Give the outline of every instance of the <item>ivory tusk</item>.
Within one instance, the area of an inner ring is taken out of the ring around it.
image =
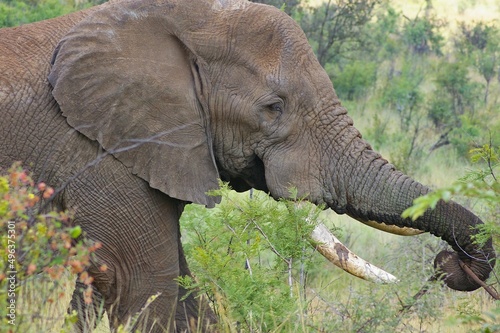
[[[388,225],[384,223],[380,223],[373,221],[359,221],[364,224],[376,229],[377,229],[390,233],[398,235],[407,236],[412,236],[424,233],[425,232],[418,229],[417,229],[406,227],[400,227],[393,225]]]
[[[394,276],[373,265],[354,254],[346,247],[322,224],[318,224],[311,234],[311,244],[326,258],[331,262],[345,271],[362,279],[380,284],[398,283],[398,279]]]

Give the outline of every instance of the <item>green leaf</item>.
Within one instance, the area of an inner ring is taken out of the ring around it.
[[[9,205],[8,201],[4,200],[0,200],[0,218],[6,216],[9,210]]]
[[[449,201],[451,198],[452,193],[450,191],[446,190],[444,190],[441,195],[441,198],[445,201]]]
[[[5,178],[7,177],[0,177],[0,195],[2,195],[8,192],[9,190],[9,184],[7,179]]]
[[[80,226],[76,226],[72,228],[69,231],[70,236],[74,239],[78,238],[82,233],[82,230]]]

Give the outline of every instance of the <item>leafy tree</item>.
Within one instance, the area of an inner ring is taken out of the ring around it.
[[[81,9],[105,2],[101,0],[85,0],[81,1],[65,0],[6,0],[0,3],[0,27],[7,27],[16,26],[59,16]]]
[[[493,126],[498,110],[495,105],[488,105],[489,88],[492,80],[497,71],[498,41],[496,28],[480,22],[469,26],[462,22],[459,26],[459,33],[454,40],[454,49],[456,53],[447,58],[456,58],[452,61],[444,59],[438,61],[435,79],[436,90],[429,98],[427,107],[428,117],[436,127],[442,132],[443,142],[450,143],[456,148],[460,156],[466,157],[468,152],[472,148],[470,143],[487,140],[484,135]],[[481,84],[474,79],[474,69],[483,77],[486,83],[484,93],[481,97]],[[442,146],[438,144],[434,146]]]
[[[337,1],[329,0],[324,2],[319,6],[308,6],[304,8],[303,15],[299,18],[299,22],[312,45],[315,51],[321,65],[324,66],[328,63],[339,62],[346,57],[352,52],[360,49],[363,44],[363,40],[360,33],[364,25],[368,23],[375,14],[374,9],[382,0],[355,0]]]
[[[362,97],[366,93],[369,88],[374,87],[376,80],[376,72],[377,66],[374,62],[362,61],[352,61],[345,66],[337,75],[333,75],[335,84],[336,91],[342,99],[351,100]]]
[[[421,85],[425,78],[425,72],[418,64],[417,59],[410,58],[403,63],[400,73],[387,82],[387,86],[382,89],[382,100],[383,104],[391,107],[398,112],[400,120],[400,130],[404,132],[408,131],[411,124],[414,121],[416,113],[418,113],[421,105],[423,101],[423,97],[421,91]]]
[[[366,56],[362,54],[359,55],[365,58],[373,60],[374,55],[376,55],[376,61],[379,62],[388,61],[390,66],[387,77],[390,81],[395,73],[397,58],[401,53],[402,49],[402,44],[400,41],[400,24],[401,14],[399,13],[387,3],[383,3],[376,12],[375,19],[366,24],[363,30],[364,42]]]
[[[454,117],[452,101],[450,99],[444,98],[441,94],[437,94],[432,95],[429,102],[427,111],[428,117],[432,122],[437,129],[443,129],[451,124],[457,123],[449,120],[456,119]]]
[[[430,53],[441,54],[441,50],[444,38],[438,30],[446,24],[442,21],[431,17],[425,17],[421,18],[417,16],[413,19],[408,19],[403,28],[403,40],[412,53],[421,55]]]
[[[420,11],[413,20],[405,16],[407,20],[403,27],[403,40],[413,54],[423,55],[424,54],[428,54],[432,52],[438,55],[441,55],[441,49],[444,39],[439,30],[446,25],[446,21],[435,18],[437,17],[433,15],[433,8],[431,0],[426,0],[426,5],[424,15],[423,17],[419,17]]]
[[[305,269],[312,263],[311,258],[312,250],[308,239],[320,210],[314,206],[305,204],[301,207],[291,201],[276,202],[263,193],[258,192],[249,197],[248,193],[236,196],[228,190],[227,185],[223,185],[222,189],[213,193],[222,195],[223,201],[212,213],[199,206],[193,205],[188,206],[182,217],[182,224],[186,234],[197,235],[185,242],[185,252],[197,277],[197,282],[181,276],[180,282],[187,288],[198,287],[208,294],[224,324],[225,320],[236,321],[248,331],[271,331],[279,327],[283,330],[292,330],[303,315],[306,303],[297,303],[297,298],[304,295],[301,291],[305,286]]]
[[[500,31],[496,25],[492,23],[478,22],[473,22],[470,26],[463,21],[459,26],[460,32],[455,41],[455,46],[458,51],[468,62],[472,64],[485,80],[484,104],[487,104],[489,95],[491,81],[499,71],[500,61]]]
[[[85,287],[83,294],[85,302],[90,303],[92,299],[91,278],[85,270],[90,265],[90,254],[100,247],[99,243],[93,244],[83,238],[81,227],[71,225],[71,214],[67,212],[55,212],[47,209],[55,190],[43,183],[35,184],[28,173],[17,164],[0,177],[0,258],[0,318],[0,332],[38,332],[47,330],[46,324],[54,321],[55,313],[45,312],[51,306],[56,305],[63,296],[55,292],[65,283],[74,283],[77,274],[79,280]],[[33,308],[32,304],[46,304],[46,307],[37,306]],[[67,279],[68,271],[73,279]],[[102,266],[104,272],[108,267]]]
[[[387,143],[390,139],[386,132],[389,126],[389,123],[387,119],[382,119],[378,113],[375,113],[372,118],[370,122],[372,126],[368,127],[364,133],[367,140],[372,144],[374,149],[379,151],[381,147]]]
[[[437,87],[436,92],[443,98],[448,99],[451,105],[453,123],[455,124],[459,123],[459,116],[460,116],[466,113],[473,116],[478,104],[478,84],[470,79],[467,64],[459,61],[451,62],[444,60],[439,63],[435,81]]]

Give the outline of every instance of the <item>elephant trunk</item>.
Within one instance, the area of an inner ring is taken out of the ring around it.
[[[374,152],[368,144],[363,141],[359,135],[354,136],[344,154],[350,154],[341,159],[347,165],[336,165],[335,170],[343,170],[334,174],[334,182],[341,185],[332,190],[333,194],[330,203],[331,208],[339,213],[346,213],[352,217],[363,222],[372,221],[400,227],[407,227],[424,231],[441,238],[450,244],[454,251],[444,251],[437,256],[434,264],[437,270],[443,273],[443,279],[450,288],[462,291],[471,291],[481,287],[459,266],[462,261],[483,281],[487,279],[495,264],[495,253],[490,238],[486,243],[479,245],[474,242],[474,237],[479,231],[477,227],[483,223],[479,218],[465,208],[454,202],[448,202],[440,201],[435,209],[427,211],[424,215],[414,221],[410,219],[401,217],[402,212],[412,205],[414,199],[430,192],[428,188],[398,171],[378,154]]]

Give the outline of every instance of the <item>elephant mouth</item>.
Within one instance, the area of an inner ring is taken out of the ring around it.
[[[247,166],[236,175],[226,170],[218,162],[217,165],[219,171],[219,175],[222,181],[228,182],[232,189],[238,192],[243,192],[248,190],[253,189],[261,190],[267,193],[270,192],[266,182],[265,173],[264,163],[258,156],[254,155]]]

